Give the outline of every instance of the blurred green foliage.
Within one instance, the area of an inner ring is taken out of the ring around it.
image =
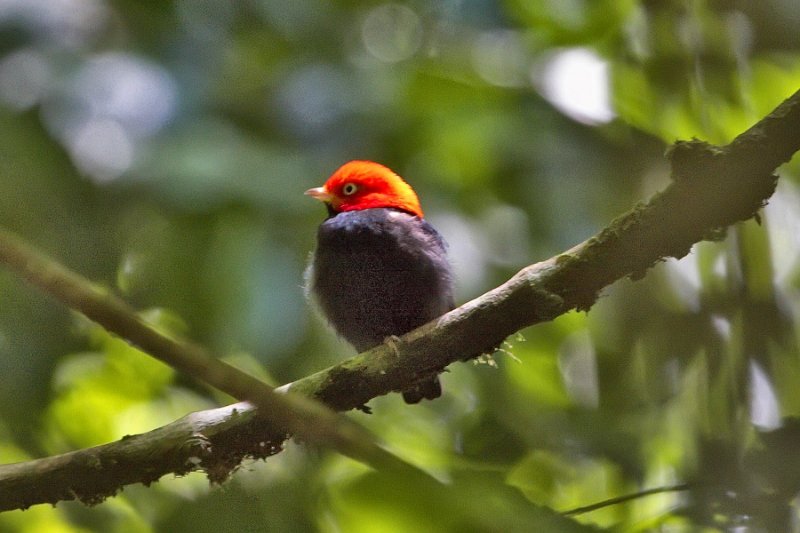
[[[0,222],[94,281],[121,293],[160,327],[184,332],[242,367],[286,383],[352,354],[309,309],[302,290],[304,264],[324,212],[301,195],[349,159],[380,160],[406,177],[419,192],[428,216],[450,242],[462,302],[491,288],[519,269],[589,237],[613,217],[668,183],[664,147],[679,137],[726,143],[800,87],[800,15],[791,0],[414,2],[401,3],[250,0],[246,1],[8,0],[0,3]],[[797,161],[783,167],[779,189],[761,219],[732,228],[721,242],[698,244],[689,257],[660,265],[639,282],[624,280],[612,285],[589,314],[570,314],[509,339],[491,364],[456,364],[443,378],[446,394],[438,401],[409,408],[394,395],[372,401],[373,415],[353,414],[399,454],[450,484],[436,492],[414,480],[378,474],[330,453],[295,446],[264,463],[245,465],[225,487],[209,487],[201,474],[131,488],[95,508],[70,503],[0,514],[0,531],[155,531],[564,531],[614,527],[617,531],[798,531],[799,432],[800,198]],[[0,463],[12,462],[97,444],[149,429],[226,399],[160,365],[0,270]],[[636,491],[690,482],[691,490],[649,496],[566,520],[553,513]]]

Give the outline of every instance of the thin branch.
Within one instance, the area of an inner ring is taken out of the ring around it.
[[[551,259],[526,267],[503,285],[406,335],[390,346],[383,345],[281,388],[320,400],[337,411],[360,407],[373,398],[394,391],[400,391],[454,363],[492,350],[510,335],[528,326],[552,319],[572,309],[589,310],[602,288],[623,277],[640,278],[657,262],[687,254],[692,245],[737,222],[753,217],[774,191],[777,178],[772,172],[800,149],[800,92],[794,94],[769,115],[725,147],[714,147],[698,141],[677,142],[669,152],[673,181],[665,190],[620,217],[594,237]],[[242,414],[225,418],[221,429],[208,440],[213,443],[202,463],[212,480],[221,480],[244,457],[264,457],[280,450],[286,435],[252,414],[252,409],[241,409]],[[12,508],[8,476],[33,475],[41,487],[64,479],[64,468],[57,464],[50,469],[40,462],[48,459],[0,467],[0,509]],[[101,322],[105,327],[150,352],[172,349],[160,340],[151,344],[136,337],[150,328],[137,318],[131,329],[113,321]],[[124,442],[115,443],[75,453],[97,477],[103,476],[116,458],[112,453],[106,463],[92,463],[94,455]],[[170,472],[183,472],[187,469],[161,464],[124,482],[148,482]],[[134,438],[156,453],[162,432],[180,421]],[[191,364],[187,371],[199,379],[213,378],[207,368],[193,374]],[[101,295],[92,300],[102,311],[110,296]],[[193,463],[193,455],[180,455],[179,464]],[[21,507],[53,499],[28,500],[16,505]],[[205,438],[212,432],[213,425],[198,431]],[[68,294],[58,297],[71,305]],[[283,416],[291,420],[290,411],[283,411]],[[99,498],[114,491],[99,492]]]
[[[637,499],[653,495],[672,492],[681,492],[690,490],[691,485],[686,483],[669,486],[657,487],[637,492],[608,499],[588,505],[575,508],[562,512],[563,515],[568,516],[583,514],[607,507],[620,504]]]

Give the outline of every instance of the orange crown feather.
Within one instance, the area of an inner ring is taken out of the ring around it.
[[[305,194],[327,203],[334,212],[350,211],[374,208],[395,208],[423,218],[423,213],[416,193],[404,180],[387,167],[374,162],[357,160],[348,162],[335,171],[322,187],[309,189]]]

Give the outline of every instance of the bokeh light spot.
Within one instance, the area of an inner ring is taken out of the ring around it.
[[[0,99],[10,107],[20,110],[25,110],[35,105],[40,101],[46,90],[51,77],[51,68],[44,56],[35,50],[27,49],[22,49],[7,56],[0,61]]]
[[[419,18],[414,11],[404,5],[396,4],[384,4],[374,9],[366,16],[362,28],[362,37],[364,45],[368,52],[381,61],[389,63],[395,63],[411,57],[420,47],[422,40],[422,28]]]
[[[608,63],[592,51],[584,48],[574,48],[556,52],[545,63],[540,76],[535,72],[534,81],[545,98],[563,113],[576,121],[588,124],[598,124],[610,122],[615,116],[610,101]]]
[[[74,131],[74,138],[69,147],[75,164],[81,171],[99,181],[108,181],[118,177],[131,166],[133,158],[133,145],[125,130],[116,121],[105,119],[99,119],[90,121]]]
[[[472,51],[472,60],[474,68],[481,77],[491,84],[503,87],[517,87],[525,84],[528,65],[528,59],[522,40],[516,31],[502,30],[483,33],[474,43]]]
[[[137,141],[153,135],[168,123],[174,115],[177,97],[177,87],[170,75],[162,68],[140,57],[128,54],[109,53],[92,58],[69,80],[59,89],[59,93],[46,98],[42,107],[42,117],[49,130],[66,145],[76,166],[89,177],[98,181],[107,181],[123,174],[133,163]]]

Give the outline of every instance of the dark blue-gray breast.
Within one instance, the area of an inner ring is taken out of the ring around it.
[[[323,312],[337,332],[360,351],[373,347],[392,335],[401,335],[454,308],[452,273],[446,256],[445,243],[436,230],[423,219],[394,209],[376,208],[340,213],[326,220],[318,230],[318,243],[309,274],[311,288]]]

